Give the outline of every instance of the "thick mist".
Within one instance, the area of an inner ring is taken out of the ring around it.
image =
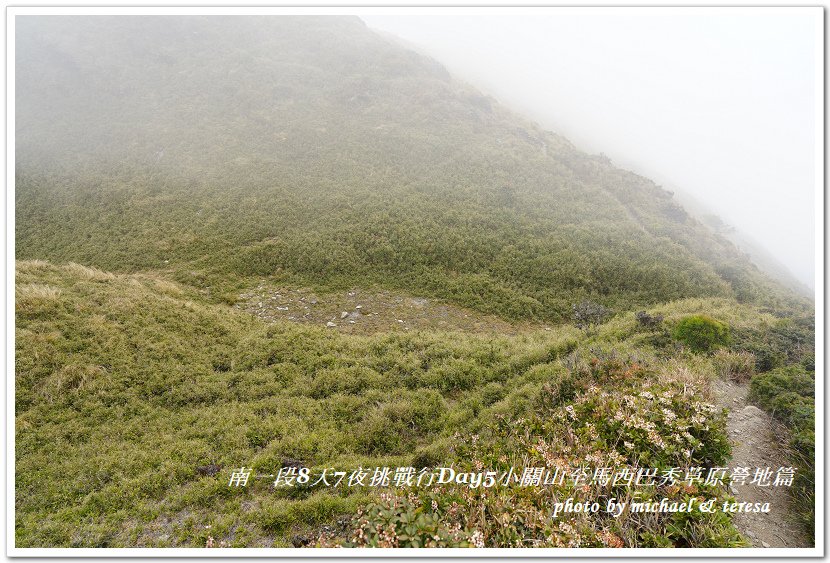
[[[800,9],[694,10],[551,11],[551,15],[479,16],[361,15],[371,28],[394,34],[418,50],[439,59],[453,73],[552,130],[565,135],[581,149],[608,155],[617,164],[651,177],[687,201],[699,203],[766,250],[804,284],[815,288],[816,137],[820,126],[816,112],[818,86],[816,47],[821,43],[821,8]],[[753,255],[751,244],[743,246]]]

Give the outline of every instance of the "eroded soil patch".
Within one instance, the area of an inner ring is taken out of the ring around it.
[[[307,289],[269,287],[263,284],[240,295],[236,308],[246,311],[265,321],[287,320],[293,322],[314,324],[347,333],[368,334],[393,331],[430,330],[457,330],[472,332],[513,335],[531,329],[539,329],[544,327],[527,323],[514,325],[494,316],[485,315],[431,299],[402,295],[387,291],[376,291],[353,289],[345,292],[329,294],[319,294]]]

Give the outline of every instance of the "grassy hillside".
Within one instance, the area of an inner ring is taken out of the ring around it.
[[[667,192],[646,179],[614,167],[607,159],[578,152],[564,139],[522,119],[471,88],[452,79],[439,64],[380,38],[355,18],[256,18],[160,17],[20,18],[17,28],[17,257],[72,261],[117,271],[163,270],[184,283],[211,288],[213,296],[230,299],[255,276],[324,289],[375,286],[433,297],[509,319],[565,320],[573,303],[588,298],[622,311],[684,297],[721,296],[752,302],[786,299],[731,244],[688,215]],[[89,36],[103,47],[90,48]]]
[[[666,324],[645,329],[632,315],[619,316],[590,334],[568,327],[508,337],[424,331],[370,336],[345,335],[286,322],[266,324],[243,312],[202,301],[197,291],[151,275],[117,275],[78,265],[57,266],[41,261],[18,262],[16,296],[16,545],[22,546],[203,546],[209,536],[233,546],[286,546],[297,540],[348,541],[358,507],[384,501],[377,488],[273,489],[267,476],[286,464],[299,463],[314,469],[389,466],[483,466],[504,470],[541,463],[577,467],[587,459],[642,468],[723,463],[728,452],[722,414],[707,404],[707,381],[717,370],[710,356],[678,351],[668,334],[672,325],[691,314],[705,312],[719,318],[747,343],[771,341],[761,335],[786,322],[725,300],[685,300],[659,307]],[[535,494],[514,486],[485,495],[423,488],[395,500],[403,514],[424,504],[444,524],[458,523],[462,532],[444,538],[453,546],[472,541],[475,528],[489,545],[518,545],[533,538],[534,545],[604,545],[619,540],[630,546],[669,545],[709,546],[738,545],[742,542],[724,513],[689,519],[667,514],[644,521],[593,515],[558,521],[544,515],[551,499],[576,494],[589,500],[615,491],[547,488]],[[729,494],[720,488],[659,488],[646,491],[657,498]],[[243,465],[256,470],[249,488],[228,487],[230,472]],[[656,423],[648,433],[615,420],[614,410]],[[480,524],[466,518],[482,509],[492,516]],[[445,513],[453,501],[470,509]],[[577,539],[561,521],[579,530]]]
[[[525,487],[513,482],[495,489],[270,486],[280,467],[351,471],[379,466],[504,471],[532,466],[575,472],[586,464],[632,469],[723,465],[730,458],[725,413],[714,405],[709,383],[718,376],[751,381],[752,400],[791,426],[799,513],[808,525],[813,521],[814,374],[812,304],[771,281],[728,241],[687,213],[666,190],[523,119],[452,77],[437,62],[392,44],[350,17],[20,17],[16,19],[15,537],[17,547],[410,546],[732,547],[746,544],[727,513],[551,516],[551,506],[569,497],[579,500],[631,499],[632,489],[608,483]],[[726,484],[670,483],[639,488],[644,500],[733,499]],[[232,471],[243,466],[254,470],[248,487],[228,487]]]

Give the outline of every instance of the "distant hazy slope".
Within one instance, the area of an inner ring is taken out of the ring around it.
[[[449,76],[438,63],[386,41],[353,17],[18,17],[17,30],[17,256],[79,261],[115,270],[168,269],[181,280],[216,287],[253,276],[276,275],[298,283],[337,286],[378,284],[441,297],[508,318],[562,319],[576,299],[591,298],[621,309],[690,296],[735,296],[746,301],[769,297],[772,285],[729,243],[690,217],[660,187],[601,158],[581,153],[560,136],[539,129]]]

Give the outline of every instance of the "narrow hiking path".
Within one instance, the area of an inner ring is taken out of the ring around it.
[[[728,433],[733,449],[729,467],[750,467],[753,474],[757,467],[769,467],[774,471],[787,464],[788,456],[783,446],[786,442],[783,428],[761,409],[747,403],[748,385],[717,379],[711,385],[718,406],[728,409]],[[747,484],[742,486],[730,486],[731,492],[738,502],[770,503],[770,513],[735,513],[734,518],[735,527],[752,542],[753,547],[813,547],[808,538],[791,516],[789,490],[784,487],[762,487]]]

